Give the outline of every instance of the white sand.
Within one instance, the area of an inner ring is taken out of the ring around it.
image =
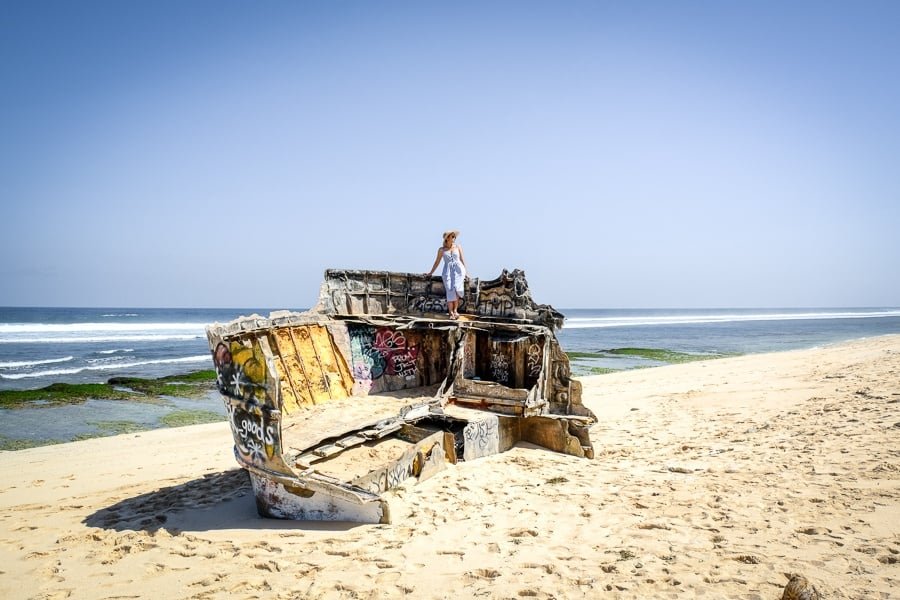
[[[465,598],[475,596],[491,598],[780,598],[785,571],[803,572],[829,598],[900,598],[900,336],[887,336],[812,350],[750,356],[585,378],[585,402],[601,419],[591,432],[597,458],[590,462],[524,445],[506,453],[452,467],[419,485],[398,491],[392,503],[395,524],[380,526],[276,521],[258,518],[247,481],[233,460],[229,430],[224,423],[141,433],[0,454],[0,598]]]

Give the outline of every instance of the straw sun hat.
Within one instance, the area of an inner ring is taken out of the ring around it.
[[[445,240],[451,235],[459,236],[459,231],[457,230],[448,230],[450,231],[445,231],[443,234],[443,239]]]

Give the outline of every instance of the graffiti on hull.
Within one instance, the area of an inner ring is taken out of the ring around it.
[[[371,382],[385,375],[398,376],[408,379],[415,379],[417,372],[416,360],[418,356],[418,347],[408,344],[405,336],[402,332],[383,327],[377,328],[365,325],[347,325],[348,332],[351,344],[352,370],[354,381]]]
[[[261,410],[258,415],[253,411],[249,411],[237,405],[229,403],[226,408],[230,425],[235,442],[235,450],[245,462],[258,465],[265,463],[280,453],[278,446],[278,424],[267,417],[267,411]]]
[[[265,400],[267,390],[266,377],[267,371],[265,357],[257,342],[249,348],[233,340],[229,345],[224,342],[219,342],[213,351],[213,360],[217,376],[217,386],[220,392],[228,396],[245,399]]]

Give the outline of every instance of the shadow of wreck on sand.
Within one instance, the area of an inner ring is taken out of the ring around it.
[[[95,512],[84,519],[83,523],[87,526],[118,531],[138,531],[153,532],[164,530],[173,535],[184,532],[249,529],[316,530],[342,531],[360,525],[356,523],[292,521],[264,518],[257,513],[254,497],[248,474],[244,469],[236,469],[205,475],[203,477],[122,500],[113,505]]]

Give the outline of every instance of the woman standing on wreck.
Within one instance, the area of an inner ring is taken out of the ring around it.
[[[430,271],[425,275],[430,278],[443,257],[444,263],[441,277],[445,286],[448,312],[451,319],[459,318],[458,305],[460,300],[464,294],[467,271],[462,248],[455,243],[460,231],[452,230],[443,233],[443,245],[438,249],[436,258]]]

